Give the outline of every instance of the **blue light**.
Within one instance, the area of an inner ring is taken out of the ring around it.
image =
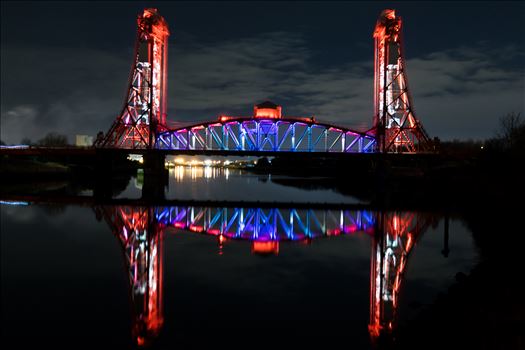
[[[29,202],[19,201],[8,201],[0,200],[0,204],[15,206],[26,206],[30,204]]]

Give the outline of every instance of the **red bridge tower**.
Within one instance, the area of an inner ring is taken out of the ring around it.
[[[386,9],[381,14],[376,24],[373,36],[375,40],[375,55],[374,104],[375,108],[374,115],[374,126],[376,133],[378,151],[386,153],[393,152],[427,152],[432,150],[432,144],[422,125],[414,114],[413,105],[408,86],[403,49],[402,24],[401,16],[396,17],[395,10]]]
[[[138,149],[153,148],[157,132],[165,130],[167,106],[167,55],[169,30],[167,23],[154,8],[147,8],[137,19],[137,36],[135,47],[134,60],[129,78],[128,91],[123,108],[105,137],[98,137],[94,146],[104,148],[117,148]]]

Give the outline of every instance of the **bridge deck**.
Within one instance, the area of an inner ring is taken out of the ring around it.
[[[65,147],[31,147],[27,148],[0,148],[0,156],[4,155],[23,156],[89,156],[119,154],[138,154],[142,155],[151,154],[171,155],[206,156],[238,156],[275,157],[279,156],[284,157],[299,157],[310,156],[350,159],[364,158],[365,159],[373,159],[378,157],[391,159],[402,158],[419,158],[423,157],[436,156],[436,153],[393,153],[389,154],[375,153],[356,153],[334,152],[317,152],[295,151],[267,151],[245,150],[206,150],[162,149],[110,149],[87,147],[88,148]]]

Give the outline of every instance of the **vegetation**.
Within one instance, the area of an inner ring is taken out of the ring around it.
[[[53,147],[67,146],[68,144],[67,136],[53,132],[50,132],[43,138],[39,140],[37,144],[40,146]]]
[[[26,145],[32,145],[32,141],[29,138],[25,137],[21,140],[21,144]]]
[[[521,120],[521,113],[508,113],[508,114],[500,118],[500,128],[497,132],[496,137],[487,141],[487,148],[492,151],[519,153],[523,154],[525,151],[525,120]]]
[[[499,118],[499,128],[495,133],[494,137],[487,140],[460,140],[456,139],[451,141],[442,142],[440,149],[442,153],[446,155],[462,157],[467,156],[478,156],[481,154],[492,154],[525,155],[525,120],[522,119],[520,113],[511,112]]]

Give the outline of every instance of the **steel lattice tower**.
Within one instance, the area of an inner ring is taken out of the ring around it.
[[[376,131],[377,143],[379,152],[424,152],[432,150],[431,142],[421,123],[415,116],[413,105],[408,86],[403,49],[402,24],[401,16],[396,17],[395,10],[386,9],[381,14],[376,24],[373,36],[375,40],[375,59],[374,104],[375,108],[374,121],[374,127]]]
[[[128,85],[128,91],[123,108],[105,137],[97,137],[95,147],[112,148],[121,148],[136,149],[153,148],[155,143],[155,137],[158,132],[165,130],[167,105],[167,55],[169,30],[166,22],[156,9],[149,8],[137,17],[137,36],[135,46],[134,57]]]

